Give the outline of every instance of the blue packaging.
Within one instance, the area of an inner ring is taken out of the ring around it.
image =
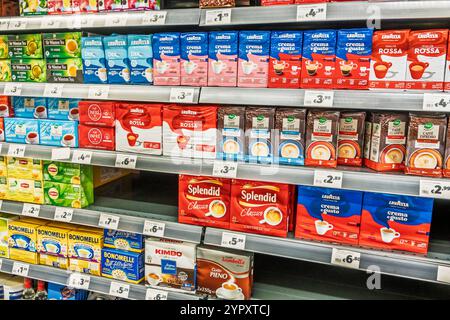
[[[39,120],[39,128],[40,144],[44,145],[55,146],[74,147],[78,147],[78,121],[52,120]]]
[[[48,295],[48,300],[86,300],[88,295],[88,291],[79,289],[70,288],[67,286],[53,283],[49,282],[48,285],[47,291]]]
[[[144,236],[141,234],[127,232],[108,229],[104,229],[104,247],[112,248],[116,249],[137,252],[142,252],[144,249]]]
[[[130,61],[131,71],[130,69],[131,79],[131,83],[141,84],[139,83],[148,84],[153,83],[153,62],[152,39],[152,35],[128,35],[128,57]]]
[[[47,101],[48,115],[48,119],[59,120],[71,120],[78,121],[79,119],[78,104],[81,99],[52,98],[48,98]]]
[[[144,252],[139,253],[107,248],[103,248],[102,251],[101,268],[103,277],[111,278],[133,283],[140,283],[144,278]]]
[[[47,113],[47,98],[37,97],[12,97],[12,104],[14,111],[15,117],[22,118],[47,118],[48,114]],[[40,108],[37,110],[35,109]]]
[[[11,143],[34,144],[39,144],[39,120],[35,119],[17,118],[4,118],[5,141]]]
[[[306,115],[306,109],[282,108],[277,108],[275,118],[276,134],[280,136],[275,143],[276,150],[275,153],[275,157],[278,163],[289,165],[304,165],[305,141]]]
[[[105,54],[103,44],[102,37],[82,37],[82,48],[81,52],[83,61],[83,67],[84,83],[99,84],[103,84],[107,83],[107,72]]]
[[[130,68],[128,56],[128,41],[126,35],[113,35],[111,36],[103,37],[103,43],[105,51],[105,56],[107,63],[108,83],[113,84],[125,84],[130,83]]]

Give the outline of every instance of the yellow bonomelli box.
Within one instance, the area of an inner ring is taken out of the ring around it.
[[[68,251],[68,236],[69,230],[64,228],[57,227],[47,225],[37,228],[37,251],[41,253],[46,254],[63,257],[67,257]]]
[[[41,252],[39,260],[39,264],[58,268],[63,269],[68,269],[69,265],[69,259],[66,257],[55,256],[51,255],[43,254]]]
[[[100,276],[101,274],[101,264],[100,262],[88,261],[79,259],[69,258],[69,270],[72,271],[76,272],[87,273],[93,275]]]
[[[94,261],[101,262],[101,251],[103,247],[103,232],[98,229],[92,230],[80,229],[69,231],[68,236],[68,248],[69,246],[68,255],[69,257],[77,259],[82,259],[90,261]]]

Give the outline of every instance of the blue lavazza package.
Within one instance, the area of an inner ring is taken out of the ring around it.
[[[108,83],[113,84],[126,84],[130,83],[130,69],[128,55],[128,42],[127,35],[112,35],[103,38],[103,43],[105,51],[105,55],[107,63],[108,79]]]
[[[152,39],[152,35],[128,35],[128,57],[130,61],[130,65],[131,69],[130,71],[131,83],[138,84],[153,84],[153,60]]]
[[[82,49],[81,51],[83,63],[83,67],[84,83],[95,84],[106,84],[108,81],[107,69],[106,64],[105,53],[103,45],[102,37],[99,36],[95,37],[82,37]]]

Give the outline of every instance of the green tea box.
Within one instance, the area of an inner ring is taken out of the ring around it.
[[[82,58],[66,58],[62,59],[46,59],[47,71],[47,82],[54,83],[83,83],[83,75]]]
[[[35,15],[46,15],[48,11],[48,9],[47,5],[48,1],[46,0],[19,0],[20,11],[20,15],[22,16]]]
[[[93,184],[93,166],[89,165],[85,165],[73,163],[68,163],[53,161],[44,161],[43,172],[43,176],[45,181],[50,181],[69,184],[82,185],[86,188]]]
[[[42,34],[18,34],[16,35],[8,35],[8,49],[9,55],[11,59],[43,59],[42,40]]]
[[[93,203],[93,189],[89,190],[87,189],[85,190],[82,185],[78,185],[61,183],[49,181],[44,181],[44,203],[48,205],[62,206],[67,207],[78,208],[82,208],[87,206]],[[89,192],[92,191],[91,198],[89,202],[86,192]]]
[[[8,36],[6,35],[0,35],[0,59],[9,59],[8,46]]]
[[[46,64],[45,60],[41,59],[12,59],[11,62],[11,80],[15,82],[46,82]]]
[[[0,60],[0,82],[10,82],[11,80],[11,61],[9,60]]]
[[[45,58],[49,59],[64,58],[81,58],[81,44],[82,32],[66,32],[64,33],[51,33],[43,35],[43,43],[45,55]]]

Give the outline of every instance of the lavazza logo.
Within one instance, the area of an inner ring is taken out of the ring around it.
[[[181,112],[182,115],[197,115],[197,112],[192,110],[186,109],[188,110],[184,110],[184,108]]]
[[[384,40],[397,40],[401,38],[401,35],[399,34],[385,34],[380,37]]]
[[[394,206],[408,208],[409,206],[409,204],[404,202],[398,201],[389,201],[389,205]]]
[[[336,196],[331,194],[326,194],[328,195],[322,195],[322,199],[331,200],[340,201],[340,196]]]
[[[315,39],[322,39],[329,38],[329,34],[325,33],[316,33],[312,35],[312,38]]]
[[[261,35],[250,35],[252,36],[248,36],[247,39],[250,40],[262,40],[263,38],[263,36]]]
[[[230,40],[231,38],[231,36],[229,35],[219,35],[221,36],[216,36],[216,39],[219,40]]]
[[[200,41],[201,39],[201,37],[197,36],[192,36],[185,38],[189,41]]]
[[[435,39],[439,38],[439,35],[436,33],[426,33],[422,34],[418,34],[418,38],[421,39]]]

